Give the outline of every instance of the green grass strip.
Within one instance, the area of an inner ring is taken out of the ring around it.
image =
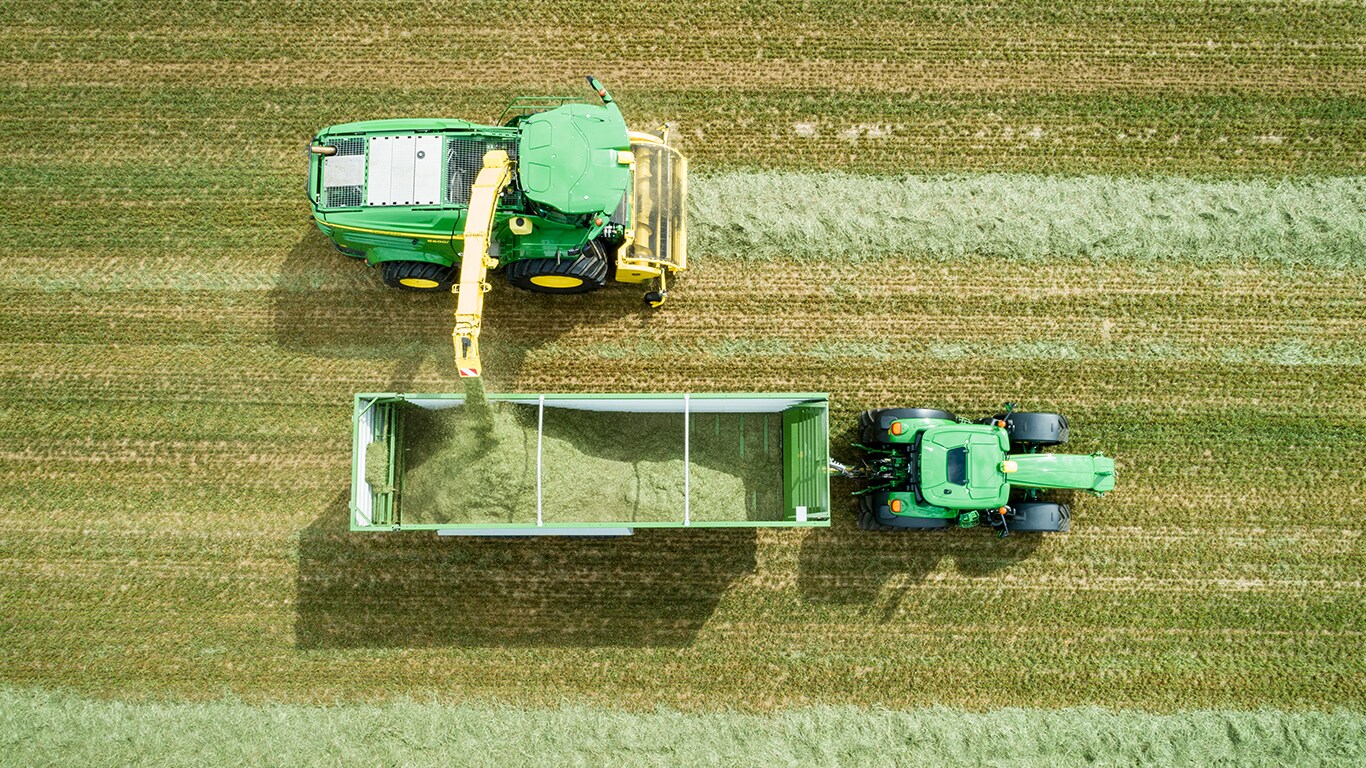
[[[1092,708],[1053,710],[1007,709],[979,714],[943,708],[898,711],[819,707],[763,715],[728,713],[693,714],[664,709],[642,714],[574,706],[539,710],[495,706],[403,703],[380,705],[253,705],[236,701],[193,703],[133,703],[98,701],[31,689],[0,689],[0,765],[54,765],[400,765],[779,765],[938,766],[954,764],[1030,766],[1105,765],[1350,765],[1366,759],[1366,717],[1358,713],[1202,710],[1163,715]]]
[[[1187,178],[1083,177],[999,174],[883,177],[830,173],[755,171],[707,175],[691,184],[690,250],[697,254],[756,259],[787,257],[855,261],[905,253],[925,253],[944,258],[973,254],[1023,260],[1063,256],[1110,260],[1183,263],[1252,262],[1337,268],[1366,266],[1366,177],[1304,177],[1280,180],[1199,180]]]

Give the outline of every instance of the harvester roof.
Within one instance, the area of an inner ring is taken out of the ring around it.
[[[565,213],[580,214],[610,211],[615,208],[627,189],[630,173],[628,156],[622,156],[630,148],[627,128],[615,104],[603,105],[571,104],[527,117],[521,124],[518,153],[519,161],[519,177],[523,191],[528,198]]]

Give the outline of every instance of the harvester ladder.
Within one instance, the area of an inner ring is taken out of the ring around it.
[[[482,366],[479,353],[478,340],[481,327],[484,294],[490,287],[486,280],[488,270],[497,267],[498,261],[489,257],[489,238],[492,231],[499,197],[511,179],[511,162],[504,150],[490,150],[484,155],[483,165],[472,186],[466,218],[459,282],[454,290],[457,296],[453,340],[460,377],[478,377]]]

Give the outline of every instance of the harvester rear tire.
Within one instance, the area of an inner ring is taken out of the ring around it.
[[[863,411],[859,414],[858,421],[860,442],[866,445],[886,444],[890,442],[887,438],[887,431],[895,420],[911,418],[924,418],[956,420],[956,416],[948,411],[926,408],[887,408]]]
[[[592,291],[605,286],[608,270],[608,263],[597,243],[593,242],[586,246],[582,254],[575,258],[539,258],[525,259],[513,262],[506,267],[506,275],[509,283],[516,287],[531,291],[554,294],[578,294]]]
[[[1022,502],[1011,506],[1012,512],[1006,521],[1010,532],[1059,532],[1064,533],[1070,531],[1070,509],[1069,505],[1047,502]]]
[[[1011,443],[1026,447],[1045,447],[1065,444],[1069,436],[1069,428],[1066,418],[1060,414],[1037,412],[1017,412],[1009,415],[999,414],[993,418],[1007,420],[1007,432]]]
[[[927,530],[948,528],[955,524],[954,520],[946,519],[891,516],[891,512],[880,514],[882,509],[887,506],[889,494],[884,492],[868,494],[858,497],[858,524],[861,529],[872,531],[885,531],[911,529]]]
[[[388,286],[410,291],[427,292],[450,291],[455,281],[455,267],[435,263],[414,261],[387,261],[380,264],[382,281]]]

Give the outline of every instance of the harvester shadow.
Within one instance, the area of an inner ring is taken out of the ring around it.
[[[489,538],[439,537],[429,532],[367,534],[348,532],[345,494],[300,534],[295,639],[300,649],[345,648],[500,647],[689,647],[732,583],[755,570],[756,532],[736,529],[638,530],[635,536],[616,538]]]
[[[448,297],[419,294],[386,288],[363,261],[342,256],[316,228],[309,225],[286,257],[271,293],[275,342],[281,349],[322,358],[364,361],[372,364],[389,361],[387,376],[362,389],[408,390],[426,359],[450,360]],[[456,376],[452,360],[449,373]]]
[[[431,384],[413,387],[424,365],[432,364],[449,384],[438,387],[443,391],[460,391],[451,342],[453,298],[447,293],[416,293],[383,286],[377,270],[367,268],[364,261],[343,256],[317,228],[308,224],[285,259],[271,292],[275,344],[292,352],[324,358],[383,363],[389,361],[388,374],[361,388],[401,392],[433,389]],[[615,285],[583,296],[548,296],[514,289],[497,273],[490,277],[481,339],[487,391],[501,391],[513,386],[522,373],[528,353],[582,328],[633,315],[649,321],[638,293]]]

